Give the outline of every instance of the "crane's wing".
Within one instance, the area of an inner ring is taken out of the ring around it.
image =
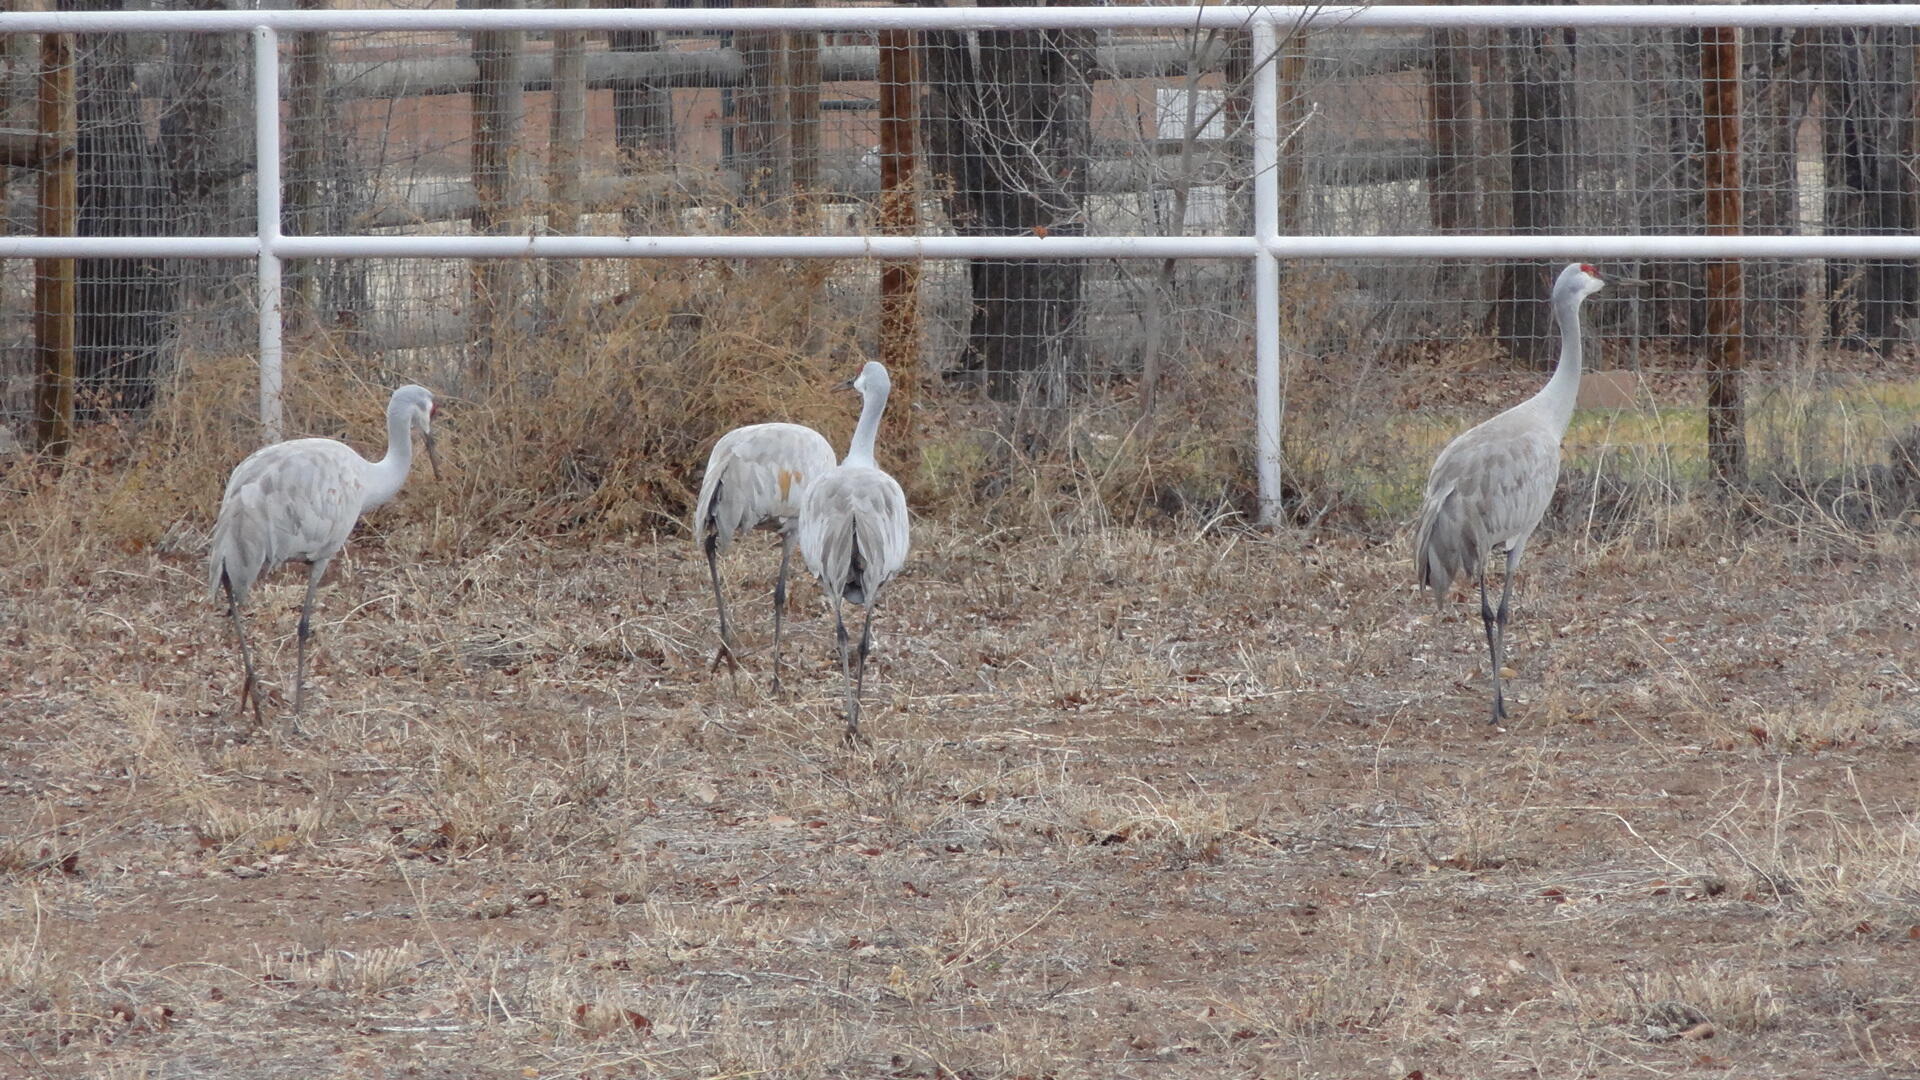
[[[863,604],[903,567],[910,545],[908,509],[902,489],[892,477],[875,468],[841,467],[820,478],[807,490],[800,516],[798,542],[807,565],[829,591]]]
[[[1533,425],[1489,423],[1468,431],[1445,448],[1432,467],[1416,533],[1415,554],[1419,584],[1442,592],[1456,576],[1475,568],[1493,549],[1521,550],[1546,511],[1555,489],[1559,463],[1559,438],[1554,434]]]
[[[328,558],[343,546],[359,515],[363,503],[365,461],[344,444],[324,439],[302,439],[270,445],[249,456],[231,473],[215,526],[209,561],[210,584],[217,595],[224,575],[232,587],[236,601],[242,602],[259,576],[286,560]]]
[[[694,515],[696,541],[704,545],[710,536],[722,552],[737,534],[774,518],[790,519],[799,516],[802,496],[809,484],[835,467],[834,453],[825,438],[813,429],[797,424],[774,423],[745,426],[725,434],[710,453]]]

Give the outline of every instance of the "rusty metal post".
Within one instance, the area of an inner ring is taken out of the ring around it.
[[[1714,479],[1724,488],[1745,484],[1746,455],[1740,375],[1744,364],[1744,285],[1741,262],[1729,259],[1713,262],[1707,267],[1709,356],[1707,366],[1707,452]],[[1701,57],[1707,231],[1712,235],[1740,234],[1743,222],[1741,175],[1739,31],[1733,27],[1703,28]]]
[[[75,259],[36,259],[34,324],[38,375],[34,420],[34,440],[38,450],[58,457],[68,450],[73,436],[75,369]],[[41,40],[37,106],[40,168],[38,230],[41,236],[75,236],[77,219],[77,129],[73,40],[69,34],[45,34]]]
[[[886,30],[879,34],[880,161],[881,187],[879,226],[884,234],[909,235],[918,230],[918,205],[914,133],[917,121],[917,87],[914,34],[903,30]],[[880,286],[881,319],[879,345],[881,361],[887,365],[895,381],[895,404],[888,412],[889,439],[909,440],[913,427],[914,403],[920,375],[919,349],[921,338],[917,293],[921,267],[915,261],[884,262]]]

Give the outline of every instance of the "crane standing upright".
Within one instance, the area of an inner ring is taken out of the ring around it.
[[[731,671],[737,671],[736,648],[731,631],[717,561],[741,532],[760,527],[777,529],[781,535],[781,562],[773,596],[774,624],[772,691],[779,694],[782,631],[789,569],[802,497],[809,484],[835,467],[835,456],[828,441],[814,429],[793,423],[761,423],[735,429],[722,436],[710,453],[694,514],[696,540],[707,559],[718,612],[720,643],[711,665],[715,670],[724,659]]]
[[[217,597],[224,590],[241,652],[245,677],[240,700],[243,711],[251,698],[256,723],[262,723],[257,679],[240,614],[252,587],[261,576],[290,559],[309,562],[308,583],[298,627],[298,660],[292,716],[299,717],[304,706],[304,676],[311,615],[317,589],[329,561],[341,550],[361,514],[390,500],[402,487],[412,466],[412,430],[420,430],[437,476],[438,468],[430,424],[437,410],[430,391],[412,384],[393,391],[386,410],[389,450],[379,462],[369,461],[340,441],[320,438],[291,439],[264,447],[245,458],[230,474],[213,532],[209,563],[210,584]]]
[[[1419,584],[1434,591],[1436,604],[1443,612],[1446,592],[1457,577],[1473,572],[1478,578],[1482,617],[1491,657],[1493,687],[1491,724],[1507,718],[1501,681],[1513,577],[1529,539],[1550,504],[1557,483],[1561,444],[1578,397],[1582,358],[1581,304],[1606,283],[1591,265],[1570,264],[1558,275],[1550,298],[1562,338],[1558,366],[1545,387],[1532,397],[1458,436],[1441,451],[1431,470],[1416,532],[1415,555]],[[1498,611],[1488,604],[1486,559],[1495,551],[1503,551],[1506,565]]]
[[[910,546],[908,509],[902,487],[875,463],[874,444],[890,390],[890,377],[882,364],[869,361],[847,386],[863,394],[863,407],[845,459],[806,489],[798,526],[800,549],[810,570],[819,578],[833,605],[836,635],[846,686],[847,736],[850,741],[860,739],[859,715],[866,660],[871,648],[871,625],[883,587],[902,569]],[[858,647],[858,667],[850,666],[849,637],[842,617],[845,600],[868,609]]]

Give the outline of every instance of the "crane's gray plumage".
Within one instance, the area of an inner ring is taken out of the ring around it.
[[[890,380],[884,365],[870,361],[849,385],[860,392],[865,400],[845,461],[813,483],[805,492],[798,527],[799,544],[808,568],[819,578],[834,608],[836,636],[847,686],[847,731],[849,738],[859,738],[859,705],[866,659],[870,651],[872,618],[885,585],[903,568],[910,545],[908,509],[901,486],[875,463],[873,447],[890,388]],[[850,669],[848,638],[843,618],[843,602],[865,606],[867,610],[859,645],[857,667]]]
[[[810,514],[803,521],[813,528],[803,535],[802,543],[810,569],[819,577],[828,593],[863,607],[876,601],[881,587],[903,567],[910,543],[906,504],[903,490],[891,476],[876,468],[842,467],[826,474],[809,493]]]
[[[741,532],[756,528],[773,528],[781,532],[781,562],[774,593],[774,646],[772,690],[780,691],[780,653],[788,574],[803,494],[814,480],[836,467],[835,454],[826,439],[812,428],[790,423],[765,423],[741,427],[723,435],[710,453],[695,509],[695,539],[707,558],[718,611],[721,642],[712,663],[716,669],[724,658],[731,671],[738,668],[717,561]]]
[[[1493,696],[1492,723],[1506,718],[1501,674],[1513,576],[1529,539],[1551,502],[1557,481],[1561,443],[1577,401],[1582,352],[1579,312],[1583,300],[1606,284],[1591,266],[1572,263],[1557,278],[1551,299],[1562,336],[1561,358],[1548,384],[1538,394],[1460,435],[1442,450],[1431,470],[1415,536],[1416,570],[1420,586],[1433,590],[1437,607],[1443,611],[1446,591],[1458,576],[1478,576],[1482,615],[1492,659]],[[1497,612],[1487,603],[1486,560],[1495,551],[1505,553],[1502,599]]]
[[[403,485],[412,463],[411,431],[417,427],[425,437],[430,459],[434,453],[430,422],[436,409],[430,391],[411,384],[394,391],[387,408],[388,452],[380,462],[370,462],[339,441],[316,438],[290,440],[266,446],[245,458],[230,475],[213,532],[209,561],[209,580],[216,597],[224,591],[242,653],[245,680],[241,694],[242,709],[251,697],[256,721],[261,720],[256,678],[240,612],[258,579],[285,561],[302,560],[309,562],[309,580],[298,629],[298,662],[293,713],[297,716],[303,707],[305,657],[315,593],[328,562],[341,550],[361,514],[390,500]]]

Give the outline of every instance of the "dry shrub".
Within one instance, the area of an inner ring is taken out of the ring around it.
[[[854,373],[860,358],[853,318],[825,300],[837,263],[676,261],[621,267],[630,288],[609,305],[554,333],[499,342],[459,373],[389,367],[354,353],[349,338],[314,337],[290,346],[285,380],[286,433],[341,438],[371,457],[384,451],[383,409],[392,387],[411,380],[434,388],[442,407],[438,428],[448,472],[440,485],[416,485],[384,521],[451,520],[460,548],[501,533],[598,535],[673,526],[684,517],[710,444],[729,427],[764,419],[810,423],[844,446],[858,402],[833,388]],[[257,443],[256,380],[252,356],[195,356],[174,376],[145,422],[90,426],[59,473],[16,459],[0,477],[0,501],[13,504],[2,528],[12,547],[45,556],[33,561],[50,585],[71,574],[97,542],[132,551],[150,547],[201,550],[229,470]]]
[[[686,518],[708,450],[720,434],[740,424],[773,420],[806,423],[843,447],[857,417],[858,398],[837,388],[868,355],[872,328],[862,325],[869,286],[844,264],[821,261],[650,260],[580,269],[618,277],[593,290],[614,300],[553,327],[505,335],[452,371],[359,354],[351,335],[309,334],[288,347],[284,405],[287,435],[340,438],[371,457],[384,450],[383,409],[392,387],[411,380],[433,388],[442,408],[436,427],[447,472],[436,484],[419,471],[407,494],[361,536],[412,532],[409,545],[441,555],[469,553],[502,536],[604,536],[679,530]],[[934,400],[911,385],[916,373],[895,373],[897,394],[879,450],[920,513],[972,515],[994,526],[1074,531],[1114,524],[1254,514],[1250,424],[1239,358],[1194,356],[1145,424],[1125,385],[1091,389],[1065,406],[1035,409],[984,402],[970,386],[948,387]],[[96,547],[198,554],[204,546],[227,474],[257,443],[257,373],[253,356],[194,356],[182,364],[145,420],[91,426],[59,472],[17,459],[0,478],[0,502],[13,504],[0,533],[16,550],[40,553],[31,562],[47,587],[81,573]]]
[[[1256,515],[1250,424],[1244,416],[1218,417],[1218,398],[1202,391],[1163,397],[1150,424],[1142,420],[1135,401],[1083,398],[1062,409],[960,403],[919,419],[917,468],[902,477],[916,510],[958,514],[997,529],[1033,529],[1045,534],[1074,534],[1119,525]]]

